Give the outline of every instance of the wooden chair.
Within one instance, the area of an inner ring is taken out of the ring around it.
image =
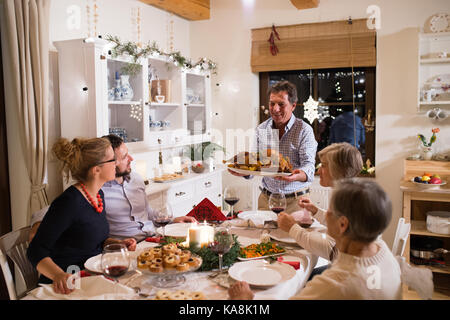
[[[29,291],[35,288],[38,282],[38,272],[31,264],[28,259],[26,254],[29,243],[28,239],[30,227],[26,227],[21,229],[11,232],[0,237],[0,266],[4,276],[8,291],[11,300],[16,300],[21,298]],[[11,259],[18,272],[17,273],[22,279],[25,285],[25,291],[21,292],[16,292],[16,283],[7,258]]]
[[[411,225],[410,223],[405,223],[405,219],[404,218],[400,218],[398,223],[396,232],[392,248],[392,252],[394,256],[403,256],[409,234],[410,233]]]

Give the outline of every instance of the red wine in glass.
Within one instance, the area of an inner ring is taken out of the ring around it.
[[[271,209],[274,213],[278,214],[286,209],[283,207],[272,207]]]
[[[171,219],[162,219],[156,218],[158,219],[153,220],[154,225],[157,227],[164,227],[171,222]]]
[[[123,275],[127,272],[128,268],[129,267],[123,266],[107,266],[109,267],[105,268],[105,274],[111,277],[116,278],[117,278]]]
[[[234,206],[240,199],[235,197],[231,197],[229,198],[225,198],[225,202],[231,206]]]

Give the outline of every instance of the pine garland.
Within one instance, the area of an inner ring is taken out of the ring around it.
[[[179,51],[170,53],[166,53],[159,49],[155,41],[142,48],[135,43],[129,41],[124,43],[122,43],[118,36],[107,35],[105,39],[115,44],[111,51],[114,58],[123,55],[128,55],[133,58],[133,63],[130,64],[122,69],[123,72],[132,75],[137,74],[140,70],[141,65],[137,62],[142,58],[147,58],[152,55],[157,55],[166,56],[168,60],[173,62],[174,65],[181,68],[192,69],[200,67],[200,70],[211,70],[213,74],[217,74],[217,64],[210,59],[202,58],[195,63],[194,63],[189,59],[181,55]]]

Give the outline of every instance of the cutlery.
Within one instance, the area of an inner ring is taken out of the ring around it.
[[[150,294],[143,293],[141,292],[141,288],[136,286],[137,287],[132,287],[132,290],[133,288],[135,292],[141,297],[146,298],[150,296]]]

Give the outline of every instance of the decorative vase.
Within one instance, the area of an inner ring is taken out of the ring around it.
[[[422,159],[425,160],[431,160],[433,155],[433,152],[432,147],[422,147]]]
[[[132,100],[134,93],[132,88],[129,82],[129,75],[121,75],[121,85],[120,89],[122,98],[121,100],[128,101]]]
[[[122,100],[121,89],[120,79],[115,79],[115,87],[114,85],[113,90],[114,100]]]

